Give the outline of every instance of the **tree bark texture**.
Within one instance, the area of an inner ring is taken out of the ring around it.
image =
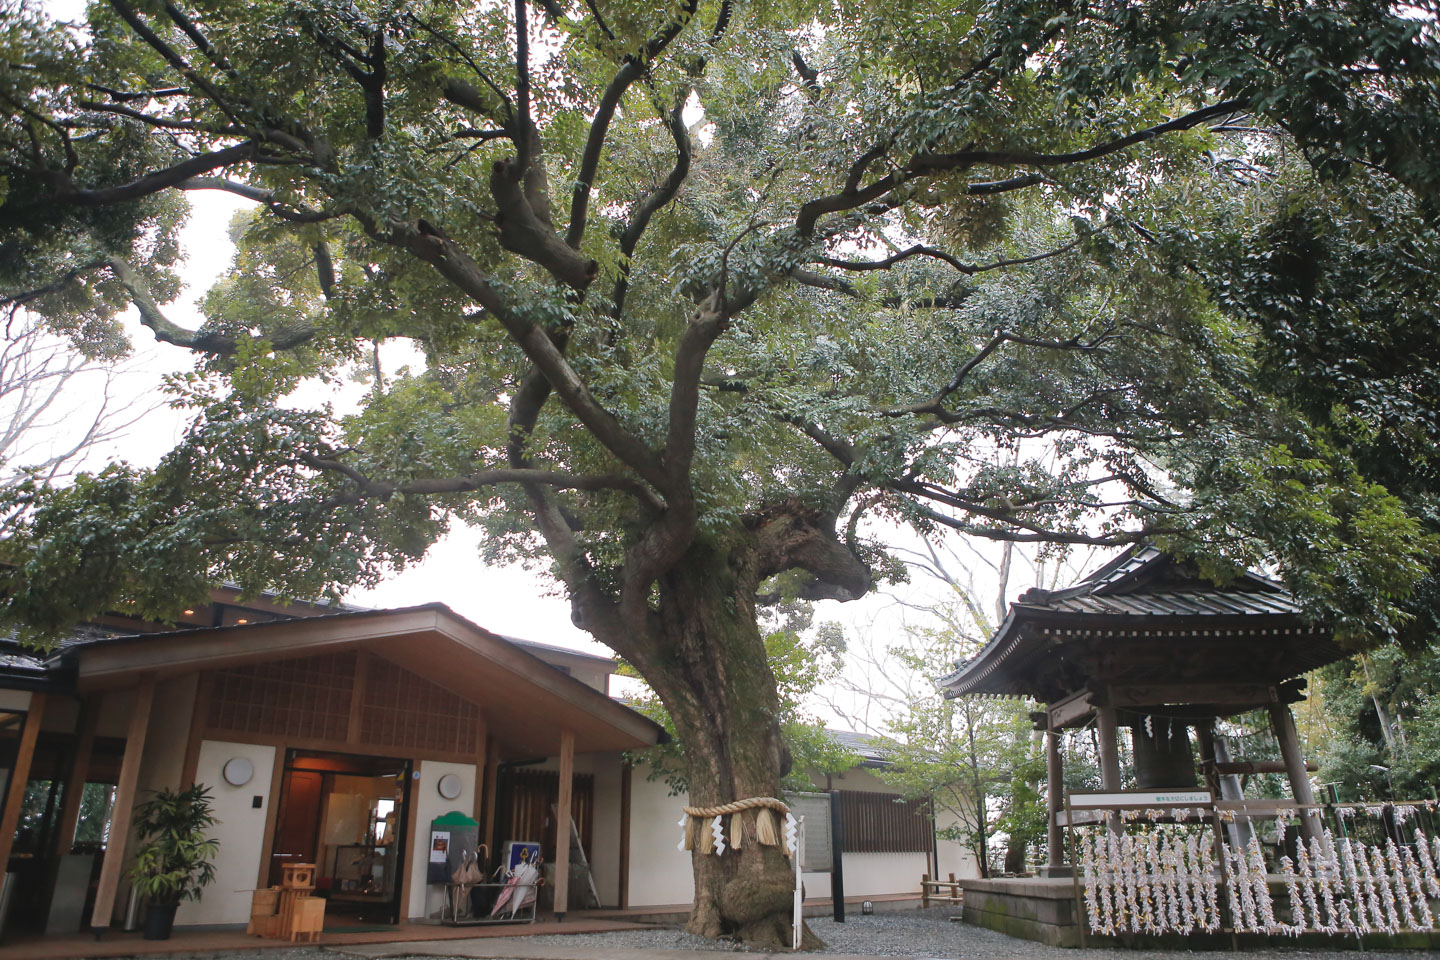
[[[691,806],[711,806],[752,797],[779,797],[781,777],[789,770],[790,756],[780,734],[778,696],[755,614],[755,594],[763,569],[755,535],[747,531],[725,545],[696,540],[682,561],[658,580],[650,630],[630,655],[669,711],[685,751]],[[687,930],[706,937],[732,937],[770,949],[790,948],[794,868],[780,847],[763,846],[755,840],[754,813],[742,814],[744,836],[740,850],[727,849],[722,856],[692,851],[696,895]],[[805,946],[821,945],[807,928]],[[734,826],[727,822],[727,840]]]

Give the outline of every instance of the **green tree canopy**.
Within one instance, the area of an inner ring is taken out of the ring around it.
[[[1394,370],[1376,362],[1370,333],[1404,327],[1396,348],[1434,331],[1432,280],[1394,260],[1432,253],[1440,175],[1440,59],[1433,2],[936,2],[871,3],[379,0],[115,0],[92,4],[83,24],[54,23],[32,2],[6,0],[0,28],[0,304],[33,312],[92,352],[115,349],[120,312],[132,306],[156,340],[195,352],[198,368],[169,387],[195,417],[183,442],[156,467],[119,464],[60,490],[33,483],[13,495],[29,518],[6,544],[5,618],[38,642],[117,604],[158,620],[174,616],[218,578],[303,596],[338,592],[419,558],[451,522],[480,526],[489,558],[548,557],[582,624],[644,674],[684,737],[691,795],[701,805],[774,792],[787,765],[755,604],[773,597],[854,599],[895,569],[866,519],[1017,541],[1117,544],[1148,538],[1206,558],[1217,577],[1255,560],[1275,564],[1311,609],[1356,642],[1402,634],[1434,591],[1432,485],[1387,468],[1433,429],[1431,346]],[[788,875],[779,855],[750,845],[734,858],[696,858],[695,931],[785,943]],[[178,289],[186,192],[212,188],[251,199],[232,269],[204,298],[205,325],[186,330],[164,312]],[[304,409],[292,396],[304,381],[340,376],[379,342],[409,341],[425,362],[377,381],[359,410]],[[1371,288],[1348,249],[1362,248],[1386,282]],[[1338,385],[1329,373],[1359,357],[1365,375]]]

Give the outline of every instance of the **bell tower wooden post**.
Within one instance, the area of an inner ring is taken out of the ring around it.
[[[1272,702],[1268,707],[1272,728],[1278,741],[1292,790],[1292,795],[1298,804],[1314,805],[1314,798],[1292,713],[1287,703]],[[1301,836],[1307,841],[1321,838],[1319,818],[1311,815],[1310,810],[1302,810],[1300,817]]]
[[[1114,707],[1106,705],[1096,708],[1102,782],[1103,788],[1107,791],[1118,791],[1122,788],[1119,755],[1117,714]],[[1123,833],[1123,827],[1119,815],[1109,817],[1108,824],[1111,833],[1118,835]]]
[[[1058,822],[1058,815],[1063,808],[1064,782],[1059,730],[1049,729],[1046,733],[1047,805],[1047,825],[1048,871],[1058,872],[1064,863],[1063,833]]]

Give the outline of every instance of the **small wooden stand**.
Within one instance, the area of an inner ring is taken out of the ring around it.
[[[963,905],[963,892],[952,871],[947,881],[937,880],[931,880],[928,874],[922,874],[921,886],[922,908],[928,908],[932,902],[947,903],[953,905]]]
[[[295,941],[302,938],[314,943],[323,929],[325,904],[323,899],[313,897],[315,872],[315,864],[287,864],[282,867],[282,884],[278,887],[257,889],[253,892],[251,915],[247,933],[267,938]]]

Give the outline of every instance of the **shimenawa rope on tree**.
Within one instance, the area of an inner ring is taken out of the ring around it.
[[[795,819],[787,804],[774,797],[752,797],[723,804],[704,807],[685,807],[678,825],[684,829],[684,836],[678,848],[682,850],[698,850],[703,854],[721,855],[728,848],[741,849],[747,832],[762,846],[781,846],[787,855],[793,853],[793,834]],[[787,843],[783,844],[777,814],[784,814]],[[727,831],[722,819],[727,816],[731,819]]]

